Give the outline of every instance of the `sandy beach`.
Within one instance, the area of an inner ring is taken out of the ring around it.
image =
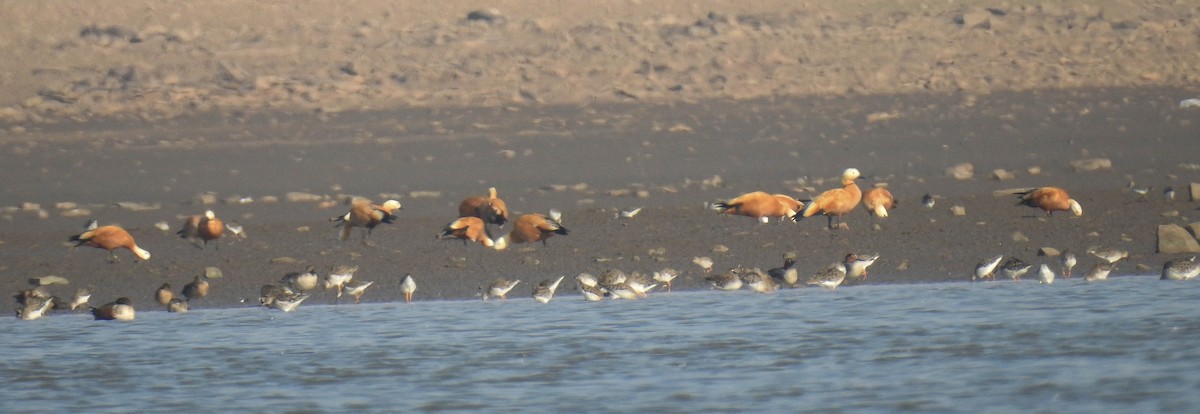
[[[524,280],[511,296],[524,299],[539,280],[567,275],[560,296],[578,292],[570,278],[579,272],[682,270],[676,289],[708,289],[692,257],[710,256],[718,272],[737,266],[771,268],[793,251],[804,275],[853,251],[882,254],[864,284],[968,280],[978,260],[1003,253],[1039,265],[1043,246],[1078,253],[1083,271],[1097,261],[1083,254],[1089,246],[1112,246],[1131,252],[1117,268],[1121,275],[1157,275],[1165,260],[1192,255],[1159,253],[1159,226],[1200,227],[1192,183],[1200,182],[1200,161],[1195,150],[1200,108],[1180,108],[1180,101],[1199,95],[1200,7],[1182,2],[1064,2],[950,7],[915,1],[819,5],[772,1],[733,6],[718,2],[442,2],[436,7],[365,1],[348,10],[334,2],[310,1],[273,5],[232,1],[205,8],[182,2],[132,2],[109,8],[72,0],[49,5],[13,1],[3,7],[15,23],[0,34],[0,47],[10,56],[0,77],[0,208],[0,288],[16,293],[33,277],[58,274],[71,282],[50,290],[66,297],[78,287],[91,287],[95,304],[128,295],[142,309],[154,309],[152,292],[165,281],[178,288],[212,265],[225,274],[194,307],[254,306],[260,286],[311,264],[324,274],[333,265],[358,265],[357,278],[376,281],[363,301],[397,301],[405,273],[418,279],[417,300],[476,298],[482,285],[499,276]],[[707,210],[707,204],[757,190],[808,198],[839,185],[837,178],[849,166],[863,171],[862,187],[886,185],[902,204],[887,218],[870,217],[862,207],[847,217],[848,230],[827,230],[824,218],[764,224]],[[434,236],[456,216],[459,201],[495,186],[514,213],[561,211],[570,234],[500,252]],[[404,203],[396,223],[376,228],[369,244],[340,240],[329,218],[344,213],[351,196]],[[66,243],[91,218],[125,227],[153,257],[143,263],[121,250],[119,263],[105,263],[105,252]],[[201,250],[174,235],[186,217],[208,209],[245,227],[248,238]],[[1062,186],[1084,207],[1080,217],[1017,206],[1010,189]],[[968,163],[973,175],[955,178],[947,170]],[[937,196],[933,209],[919,203],[926,193]],[[618,212],[639,207],[641,214],[626,220]],[[1154,186],[1144,198],[1129,189]],[[332,291],[309,300],[333,302]]]

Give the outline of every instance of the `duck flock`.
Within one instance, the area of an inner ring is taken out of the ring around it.
[[[798,221],[818,215],[826,216],[829,230],[849,228],[842,218],[862,204],[870,214],[883,218],[898,204],[888,189],[879,186],[863,193],[857,184],[861,172],[851,167],[842,173],[841,187],[828,190],[809,200],[799,200],[788,195],[754,191],[712,205],[721,214],[747,216],[765,223],[772,219]],[[438,237],[479,244],[489,249],[504,250],[513,244],[545,242],[551,237],[570,235],[556,210],[547,215],[535,213],[523,214],[512,220],[512,230],[503,236],[492,238],[488,225],[503,226],[510,222],[508,207],[493,187],[484,195],[468,197],[459,204],[458,217],[444,227]],[[842,259],[802,275],[793,254],[785,255],[782,266],[766,270],[738,266],[723,272],[713,272],[713,259],[697,256],[692,261],[706,274],[705,279],[716,290],[736,291],[745,287],[758,293],[770,293],[779,289],[813,286],[834,290],[848,279],[863,279],[880,255],[850,252]],[[357,266],[333,266],[322,278],[314,267],[284,275],[278,282],[260,287],[259,305],[290,313],[318,290],[335,290],[335,304],[347,295],[357,304],[373,282],[354,279]],[[89,310],[97,320],[135,320],[134,302],[125,296],[99,306],[90,305],[90,290],[79,288],[68,302],[51,293],[45,277],[29,280],[34,287],[15,293],[17,318],[24,320],[35,320],[51,312]],[[610,268],[598,276],[582,273],[574,277],[585,301],[646,298],[654,289],[669,292],[679,270],[666,268],[649,275]],[[361,241],[366,244],[377,226],[393,223],[402,207],[400,202],[390,199],[379,205],[357,199],[346,213],[328,219],[341,228],[340,240],[350,239],[354,228],[361,228]],[[106,250],[109,263],[118,262],[117,250],[129,250],[138,260],[149,261],[152,254],[139,246],[126,229],[90,220],[82,233],[69,237],[74,244]],[[212,210],[187,218],[176,235],[205,249],[211,242],[217,250],[226,231],[233,237],[246,237],[240,226],[219,220]],[[1013,193],[1018,199],[1018,204],[1040,209],[1049,217],[1055,212],[1069,212],[1078,217],[1083,214],[1082,206],[1059,187],[1041,187]],[[205,297],[210,289],[209,274],[194,277],[177,295],[169,283],[164,283],[154,292],[155,301],[170,312],[187,313],[190,301]],[[1035,269],[1033,265],[1015,257],[994,256],[979,261],[970,280],[995,280],[996,272],[1017,282]],[[1099,261],[1082,275],[1086,281],[1105,280],[1120,260],[1128,257],[1128,252],[1114,248],[1094,247],[1085,250]],[[1080,258],[1066,250],[1058,255],[1059,270],[1043,263],[1034,272],[1040,283],[1052,284],[1057,276],[1069,279]],[[1200,275],[1200,263],[1193,257],[1165,262],[1160,278],[1164,280],[1190,280]],[[498,278],[483,289],[482,300],[504,299],[522,281]],[[556,279],[542,281],[532,289],[533,300],[548,304],[565,276]],[[411,302],[418,285],[410,273],[399,286],[406,302]],[[935,199],[927,194],[921,202],[931,209]],[[638,210],[620,213],[630,219]]]

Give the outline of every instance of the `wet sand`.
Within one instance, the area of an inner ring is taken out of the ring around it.
[[[1116,269],[1119,274],[1153,275],[1171,255],[1156,253],[1158,225],[1200,222],[1187,185],[1200,179],[1195,147],[1200,110],[1178,108],[1179,101],[1196,95],[1193,55],[1176,53],[1198,40],[1183,34],[1197,23],[1195,7],[1128,4],[942,9],[901,2],[893,8],[799,6],[788,12],[751,7],[712,13],[669,1],[641,11],[548,8],[544,16],[505,8],[503,24],[464,18],[476,5],[421,11],[422,22],[365,19],[287,23],[285,12],[258,25],[219,24],[219,12],[183,12],[165,4],[166,21],[147,11],[96,10],[68,1],[69,18],[36,31],[28,23],[13,27],[14,69],[0,87],[0,208],[0,288],[15,293],[33,276],[60,275],[72,283],[50,289],[66,297],[77,287],[92,287],[96,304],[129,295],[143,309],[155,308],[151,293],[165,281],[178,289],[210,265],[225,273],[193,307],[254,306],[260,286],[312,264],[324,274],[333,265],[359,265],[358,279],[377,281],[363,301],[396,301],[404,274],[417,278],[417,300],[476,298],[482,285],[499,276],[524,280],[510,296],[526,297],[539,280],[566,275],[560,296],[578,293],[570,277],[581,272],[683,270],[675,289],[707,289],[694,256],[711,256],[720,272],[735,266],[774,267],[795,251],[803,275],[852,252],[881,253],[865,284],[968,280],[976,261],[1002,253],[1040,264],[1039,247],[1066,248],[1081,255],[1078,274],[1096,262],[1081,252],[1094,244],[1128,249],[1132,255]],[[808,198],[835,185],[847,166],[862,170],[864,188],[885,182],[902,204],[886,220],[871,217],[861,208],[845,219],[850,229],[829,231],[823,218],[780,224],[718,215],[704,205],[757,189]],[[495,186],[515,213],[560,209],[572,234],[499,252],[434,236],[456,216],[458,201]],[[343,213],[350,196],[402,201],[398,222],[375,229],[371,245],[339,240],[329,217]],[[124,225],[154,257],[141,263],[122,250],[120,263],[107,264],[104,252],[65,243],[89,218]],[[203,251],[174,235],[185,217],[207,209],[245,226],[248,238]],[[1060,213],[1048,218],[998,190],[1051,185],[1066,188],[1084,207],[1082,218]],[[383,55],[400,46],[417,68],[444,68],[437,74],[421,71],[399,84]],[[1110,159],[1111,168],[1080,172],[1072,161]],[[944,171],[963,162],[974,166],[973,178],[957,180]],[[1126,188],[1131,181],[1156,187],[1144,201]],[[520,47],[532,38],[559,53],[536,53]],[[884,27],[891,47],[866,48]],[[644,207],[633,219],[617,219],[620,209]],[[313,52],[282,55],[265,53],[289,46]],[[553,60],[561,68],[515,75]],[[932,210],[919,205],[926,192],[939,196]],[[312,194],[312,201],[288,201],[288,193]],[[89,24],[133,29],[88,32]],[[1168,185],[1178,193],[1174,202],[1161,196]],[[1007,180],[992,177],[997,168],[1012,174]],[[965,217],[949,214],[954,205],[965,207]],[[907,57],[896,57],[896,45],[907,45]],[[332,291],[309,300],[333,302]],[[734,48],[758,57],[727,56]],[[124,202],[150,208],[138,211],[117,204]]]

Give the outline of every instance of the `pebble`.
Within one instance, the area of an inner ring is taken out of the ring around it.
[[[1003,169],[997,169],[992,172],[992,178],[999,181],[1005,181],[1015,179],[1016,177],[1014,173],[1007,171]]]
[[[205,268],[205,276],[210,279],[218,279],[223,277],[223,273],[220,268],[210,266]]]
[[[964,162],[954,166],[946,168],[945,175],[960,180],[967,180],[973,178],[974,172],[973,164]]]
[[[956,205],[957,206],[952,206],[950,209],[951,213],[955,216],[964,216],[966,215],[966,211],[965,207]]]
[[[1041,247],[1038,252],[1038,256],[1049,257],[1056,257],[1062,254],[1058,249],[1051,247]]]
[[[1110,159],[1104,158],[1092,158],[1088,159],[1077,160],[1070,162],[1071,168],[1077,172],[1090,172],[1104,170],[1112,170],[1112,163]]]
[[[1013,233],[1011,237],[1014,242],[1023,243],[1028,242],[1030,241],[1028,237],[1022,233],[1018,231]]]

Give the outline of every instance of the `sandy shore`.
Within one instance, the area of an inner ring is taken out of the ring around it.
[[[376,281],[364,301],[398,301],[400,279],[410,273],[419,280],[418,300],[473,298],[485,282],[500,276],[524,280],[512,296],[524,298],[540,279],[613,269],[648,272],[670,267],[685,271],[676,289],[707,289],[693,256],[711,256],[719,272],[734,266],[775,267],[787,252],[798,253],[801,272],[811,272],[853,250],[883,254],[865,284],[968,280],[975,263],[988,255],[1014,255],[1037,264],[1039,247],[1081,251],[1097,244],[1131,251],[1119,274],[1154,274],[1171,255],[1157,253],[1157,226],[1198,222],[1188,184],[1200,181],[1194,146],[1200,110],[1178,108],[1179,101],[1194,96],[1196,54],[1175,53],[1181,47],[1195,49],[1196,6],[1115,2],[1111,5],[1014,6],[973,15],[972,7],[944,10],[901,1],[895,8],[797,6],[797,10],[769,13],[761,3],[712,14],[670,2],[642,11],[542,8],[545,16],[503,8],[490,21],[466,20],[469,3],[453,11],[416,10],[409,19],[381,2],[330,21],[285,18],[297,10],[274,10],[279,21],[214,23],[217,15],[171,3],[147,11],[95,10],[68,1],[59,24],[18,24],[5,48],[18,56],[0,87],[1,206],[0,289],[22,290],[28,278],[53,274],[72,281],[55,294],[91,286],[99,303],[124,295],[150,309],[152,291],[165,281],[179,288],[210,265],[224,270],[212,293],[193,307],[253,305],[259,286],[306,267],[356,264],[361,279]],[[718,215],[703,205],[758,189],[806,198],[831,187],[847,166],[863,170],[865,186],[885,183],[903,204],[886,220],[858,211],[847,218],[849,230],[826,231],[824,218],[777,225]],[[571,235],[499,252],[434,237],[455,215],[458,201],[495,185],[515,212],[562,211]],[[397,223],[375,230],[371,246],[340,241],[328,218],[344,211],[349,196],[399,199],[405,206]],[[68,248],[65,242],[89,217],[128,227],[153,259],[106,264],[101,250]],[[184,217],[206,209],[245,226],[249,238],[204,251],[174,236]],[[1045,185],[1066,187],[1085,209],[1083,217],[1044,216],[998,190]],[[118,85],[94,78],[116,59],[137,70]],[[130,27],[140,40],[91,39],[125,32],[83,32],[90,25]],[[956,180],[945,169],[970,162],[975,176]],[[1112,167],[1087,172],[1072,162],[1107,159]],[[1144,201],[1127,189],[1129,182],[1156,187]],[[221,68],[241,67],[247,77],[221,78]],[[15,10],[39,21],[33,5],[14,3]],[[644,207],[634,219],[617,219],[618,210]],[[932,210],[918,203],[926,192],[939,196]],[[380,81],[404,71],[415,71],[400,84]],[[47,91],[71,84],[72,97]],[[1172,202],[1161,195],[1168,185],[1179,193]],[[560,295],[575,295],[574,283],[564,283]],[[949,214],[954,205],[965,207],[965,217]],[[150,36],[165,30],[183,40]],[[59,60],[88,55],[68,67]],[[311,300],[332,302],[332,291]],[[288,193],[313,197],[289,202]]]

